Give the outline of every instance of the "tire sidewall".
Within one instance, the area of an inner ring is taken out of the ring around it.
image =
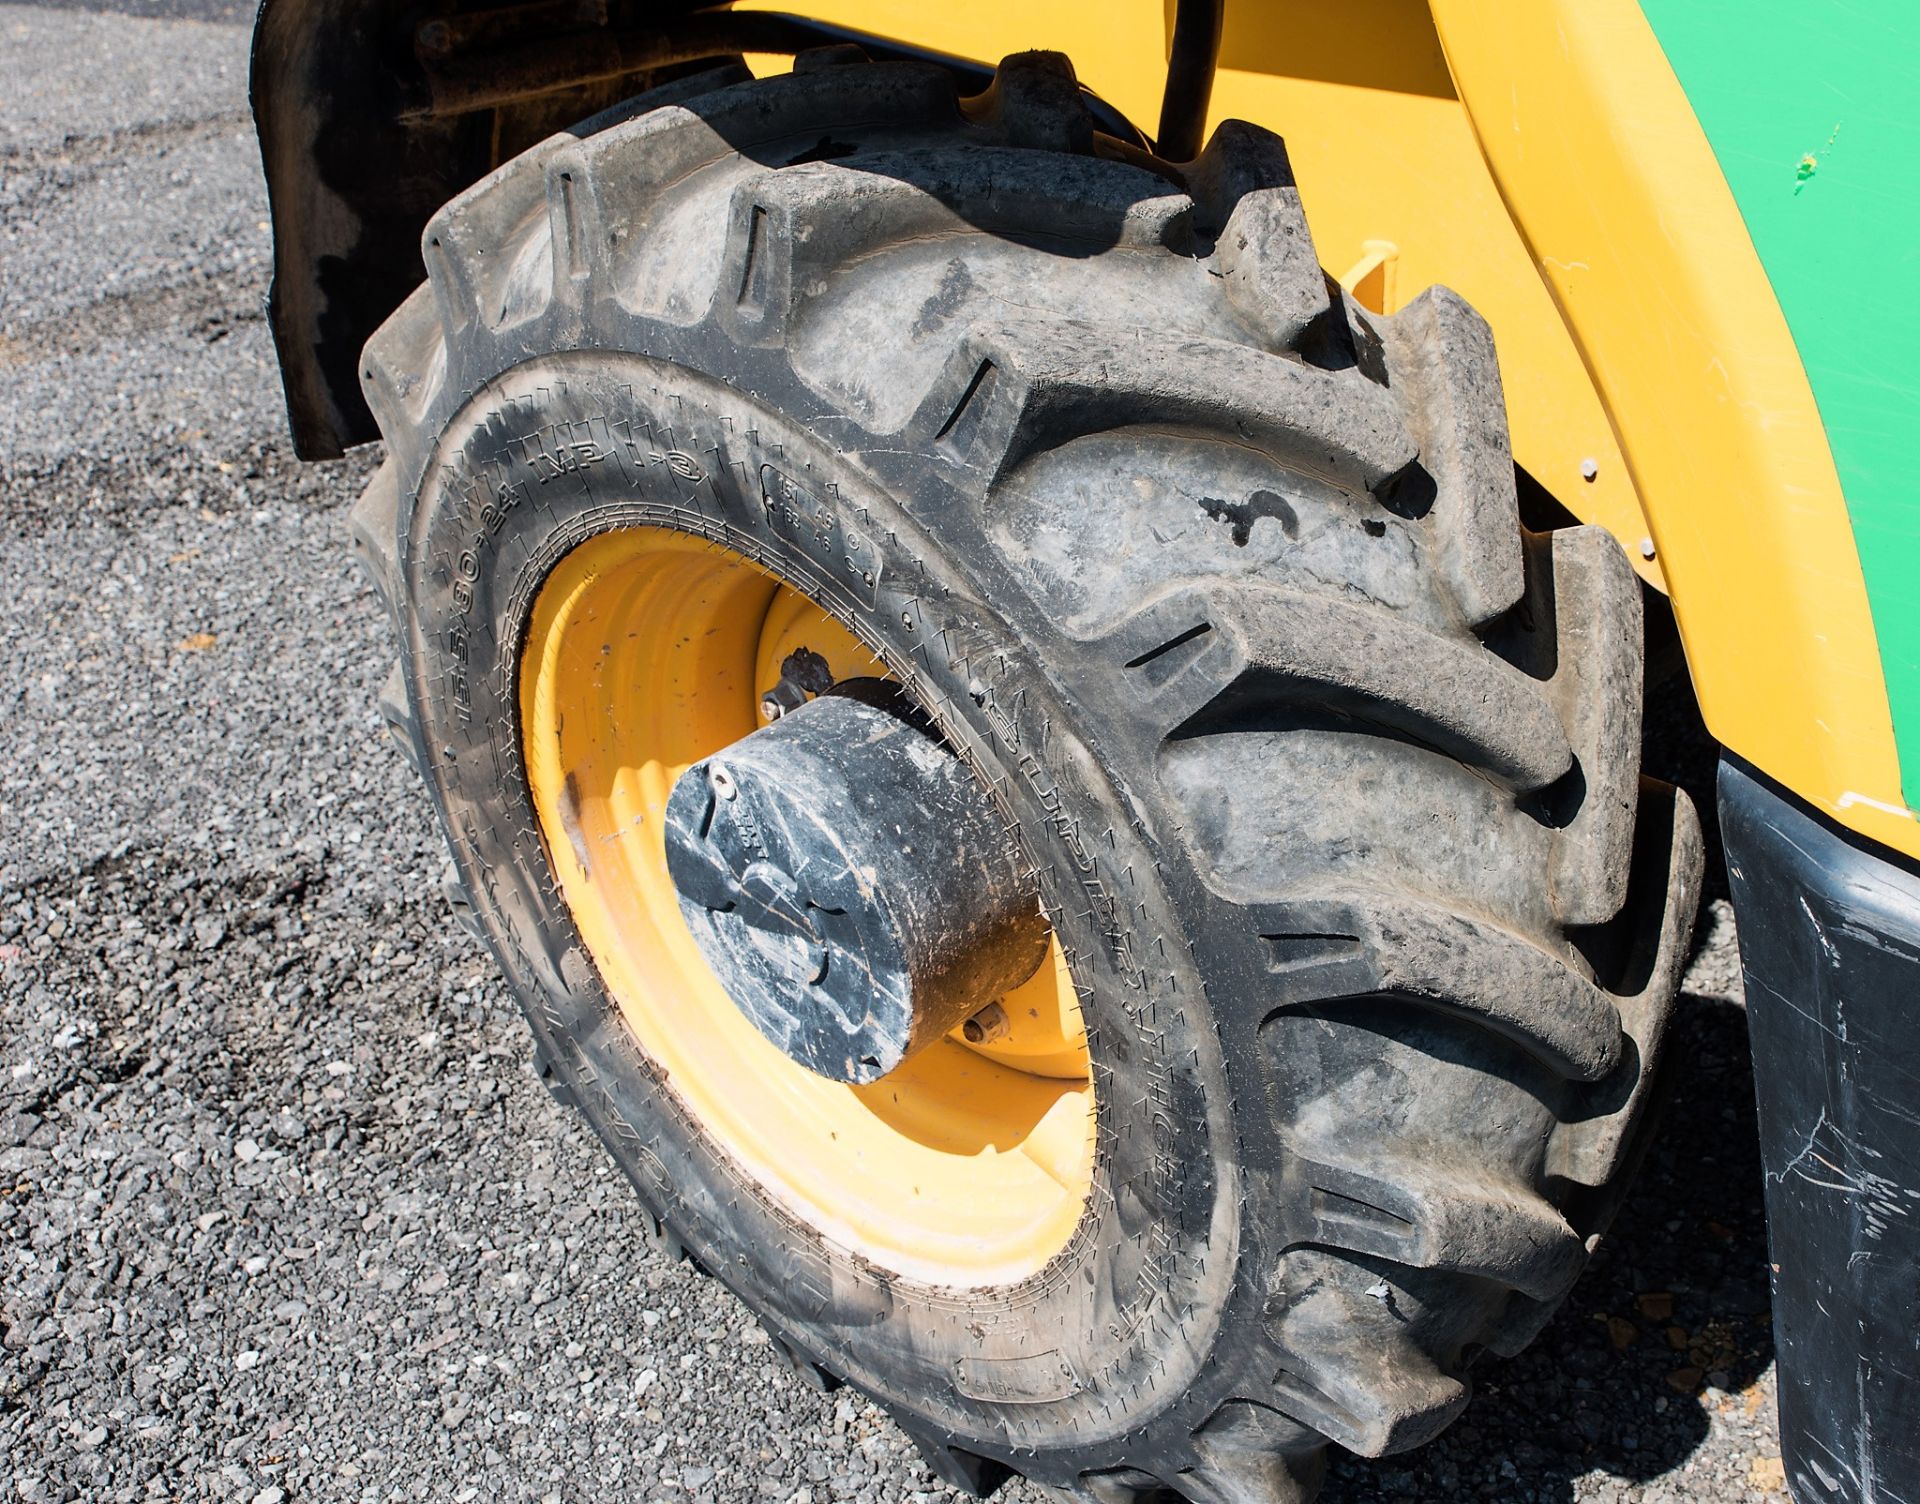
[[[641,1194],[697,1256],[794,1346],[893,1405],[1006,1455],[1090,1446],[1137,1427],[1186,1396],[1216,1340],[1236,1283],[1239,1191],[1225,1071],[1201,982],[1153,854],[1022,634],[987,604],[996,586],[966,527],[940,528],[967,505],[928,465],[914,495],[891,499],[798,425],[713,379],[635,355],[545,357],[508,371],[447,417],[411,488],[417,497],[403,530],[409,684],[427,765],[460,873],[540,1042]],[[668,527],[715,541],[759,564],[826,607],[881,656],[993,791],[1034,867],[1079,990],[1094,1059],[1098,1124],[1093,1197],[1073,1239],[1040,1273],[1016,1285],[969,1291],[922,1286],[853,1258],[771,1201],[683,1109],[622,1020],[568,914],[538,830],[520,744],[519,683],[523,641],[541,583],[567,553],[598,533],[630,526]]]

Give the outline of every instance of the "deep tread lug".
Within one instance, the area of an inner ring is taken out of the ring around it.
[[[1525,587],[1520,549],[1517,493],[1502,385],[1491,333],[1483,318],[1450,289],[1433,286],[1386,322],[1387,337],[1406,417],[1419,445],[1420,463],[1434,490],[1428,515],[1441,547],[1440,568],[1469,626],[1479,627],[1513,606]]]
[[[1004,1463],[969,1450],[938,1434],[909,1426],[902,1426],[929,1470],[945,1485],[975,1498],[988,1498],[995,1494],[1003,1484],[1016,1476],[1015,1471]]]
[[[580,127],[581,139],[554,138],[544,192],[549,222],[559,219],[571,250],[556,254],[554,277],[597,283],[605,283],[602,266],[616,261],[626,246],[647,234],[666,189],[707,167],[768,141],[856,122],[868,127],[930,125],[958,118],[952,76],[942,69],[912,62],[831,68],[742,83],[724,83],[725,69],[666,86]]]
[[[1223,122],[1187,174],[1196,202],[1218,236],[1214,258],[1228,300],[1269,350],[1296,350],[1307,330],[1329,310],[1327,285],[1305,218],[1291,165],[1281,139],[1258,127],[1237,120]]]
[[[809,74],[820,70],[868,64],[871,60],[863,48],[853,43],[838,43],[807,49],[796,54],[793,60],[792,71],[797,74]]]
[[[1632,1049],[1615,1077],[1595,1088],[1581,1117],[1557,1129],[1548,1155],[1549,1174],[1589,1188],[1618,1187],[1636,1137],[1651,1115],[1644,1111],[1675,1007],[1675,999],[1686,964],[1704,879],[1705,845],[1700,819],[1688,794],[1668,783],[1642,778],[1640,831],[1634,861],[1635,883],[1647,895],[1630,894],[1630,908],[1642,901],[1658,909],[1658,921],[1635,930],[1644,939],[1628,963],[1631,990],[1618,997],[1618,1006]],[[1616,1198],[1612,1198],[1589,1231],[1602,1230]]]
[[[1225,1403],[1192,1436],[1199,1463],[1181,1474],[1182,1490],[1198,1504],[1307,1504],[1317,1492],[1326,1467],[1326,1447],[1323,1438],[1264,1404],[1236,1398]]]
[[[1468,1165],[1437,1158],[1429,1148],[1403,1148],[1373,1165],[1342,1160],[1337,1147],[1305,1142],[1296,1172],[1310,1189],[1305,1201],[1312,1211],[1310,1241],[1389,1259],[1411,1267],[1442,1270],[1495,1281],[1531,1297],[1548,1298],[1564,1293],[1585,1263],[1583,1239],[1539,1193],[1518,1182],[1498,1180]]]
[[[1617,1008],[1605,992],[1572,967],[1519,935],[1478,919],[1410,901],[1390,901],[1369,906],[1368,917],[1375,939],[1380,990],[1468,1016],[1522,1045],[1564,1078],[1586,1081],[1602,1080],[1620,1060],[1622,1034]]]
[[[776,1355],[783,1361],[802,1384],[820,1394],[830,1394],[843,1387],[843,1381],[799,1348],[769,1328],[769,1336]]]
[[[398,579],[398,546],[400,490],[397,468],[391,458],[381,464],[349,512],[349,534],[354,554],[389,617],[395,618],[400,598]]]
[[[568,136],[552,138],[480,180],[442,208],[429,221],[422,235],[422,254],[444,338],[452,346],[469,326],[495,330],[537,316],[551,290],[551,276],[518,275],[513,250],[525,242],[528,225],[545,210],[543,163],[572,141]]]
[[[1297,1300],[1275,1325],[1282,1365],[1274,1380],[1274,1405],[1357,1454],[1376,1457],[1409,1449],[1431,1439],[1465,1407],[1470,1391],[1466,1383],[1443,1372],[1421,1348],[1394,1309],[1400,1298],[1390,1285],[1384,1297],[1323,1284]]]
[[[1578,765],[1578,807],[1557,836],[1549,870],[1549,884],[1558,916],[1569,926],[1600,925],[1614,918],[1625,899],[1637,813],[1642,705],[1642,604],[1639,583],[1617,542],[1601,528],[1589,526],[1558,530],[1531,541],[1531,568],[1546,587],[1529,595],[1529,606],[1552,624],[1555,669],[1546,686],[1571,739]]]
[[[370,339],[361,357],[362,391],[387,441],[389,454],[397,469],[412,473],[418,460],[414,447],[417,428],[445,376],[445,348],[432,294],[421,288],[403,302]]]
[[[1007,56],[1000,64],[992,84],[984,94],[967,102],[968,113],[988,126],[1009,145],[1019,148],[1083,156],[1093,149],[1094,125],[1070,60],[1058,52],[1034,51]]]
[[[388,733],[416,776],[423,776],[414,723],[408,700],[403,665],[396,661],[384,680],[377,697],[377,705]]]
[[[1298,189],[1295,176],[1283,139],[1265,128],[1238,119],[1223,121],[1216,127],[1200,156],[1182,170],[1195,205],[1217,235],[1234,209],[1247,195],[1270,190]]]
[[[609,124],[556,151],[549,166],[566,178],[573,193],[570,239],[581,248],[576,255],[555,258],[563,266],[577,259],[590,277],[631,238],[644,234],[657,196],[666,185],[726,157],[728,143],[685,104],[661,104],[627,119]],[[704,104],[732,93],[732,89],[695,95],[689,103]],[[549,186],[547,196],[551,221],[554,193]]]
[[[754,83],[754,74],[744,63],[726,63],[709,70],[675,79],[627,99],[569,128],[567,134],[578,140],[583,140],[667,106],[682,104],[736,85]]]
[[[717,88],[707,85],[670,103],[662,90],[644,113],[593,132],[593,142],[642,130],[654,151],[662,152],[666,161],[657,169],[649,162],[645,174],[653,191],[731,153],[790,136],[857,123],[867,126],[936,126],[958,122],[959,110],[951,72],[930,64],[898,62],[811,70]],[[651,152],[633,151],[622,154],[642,161]]]
[[[1046,213],[1061,238],[1086,240],[1090,245],[1165,245],[1191,210],[1185,196],[1169,193],[1142,199],[1142,183],[1155,181],[1135,167],[1093,159],[1075,160],[1043,179],[1035,177],[1030,154],[982,146],[957,160],[937,154],[889,153],[859,157],[857,167],[813,162],[758,174],[735,187],[729,214],[728,247],[722,274],[723,316],[738,337],[755,345],[780,342],[803,289],[824,284],[833,270],[875,248],[932,235],[1016,230]]]
[[[1077,1497],[1091,1504],[1165,1504],[1171,1489],[1162,1479],[1142,1469],[1131,1467],[1087,1471],[1080,1476]]]
[[[1037,315],[1018,326],[977,331],[929,394],[907,433],[931,439],[950,428],[955,384],[967,382],[984,362],[998,371],[992,407],[983,413],[964,463],[979,485],[990,485],[1006,476],[1026,455],[1077,435],[1144,423],[1218,430],[1229,413],[1238,440],[1364,493],[1409,463],[1414,452],[1387,396],[1370,385],[1341,383],[1317,370],[1224,341],[1116,336],[1101,326]]]
[[[1208,704],[1230,693],[1240,714],[1256,703],[1304,700],[1393,730],[1469,765],[1509,789],[1528,793],[1563,776],[1573,757],[1553,708],[1536,684],[1487,651],[1408,625],[1379,607],[1349,605],[1321,596],[1243,587],[1230,594],[1200,588],[1165,598],[1122,626],[1109,650],[1139,672],[1140,683],[1179,721],[1205,715]]]
[[[1341,901],[1317,901],[1259,908],[1250,913],[1270,973],[1284,990],[1284,1007],[1326,1003],[1349,997],[1390,996],[1467,1019],[1516,1044],[1564,1079],[1591,1082],[1605,1078],[1622,1057],[1622,1029],[1614,999],[1567,961],[1493,922],[1395,894],[1368,894]],[[1351,942],[1298,962],[1293,943],[1303,937],[1323,942],[1332,937]]]

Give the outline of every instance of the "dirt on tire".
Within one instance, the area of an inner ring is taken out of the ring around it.
[[[946,1480],[983,1492],[1014,1471],[1091,1501],[1282,1501],[1310,1496],[1331,1443],[1371,1456],[1419,1445],[1462,1410],[1475,1356],[1524,1346],[1576,1279],[1635,1159],[1701,883],[1700,829],[1684,794],[1640,776],[1640,589],[1618,547],[1598,528],[1523,529],[1491,334],[1465,302],[1437,287],[1387,318],[1358,309],[1320,270],[1280,140],[1229,121],[1194,163],[1167,164],[1096,133],[1069,65],[1049,53],[1009,58],[989,92],[965,101],[937,66],[864,63],[838,48],[757,83],[732,70],[680,82],[542,144],[459,196],[426,231],[428,280],[368,345],[364,384],[391,456],[355,515],[354,538],[396,621],[400,669],[382,708],[432,792],[452,847],[451,894],[516,986],[552,1081],[577,1102],[651,1208],[660,1237],[729,1284],[805,1369],[879,1397]],[[630,1039],[557,893],[528,793],[517,731],[518,652],[536,589],[566,551],[603,530],[643,524],[709,536],[798,586],[857,631],[1004,803],[1076,976],[1100,1090],[1095,1196],[1069,1247],[1029,1281],[974,1291],[920,1286],[868,1265],[782,1212],[717,1148]]]

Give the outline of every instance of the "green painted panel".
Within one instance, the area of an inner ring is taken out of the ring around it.
[[[1920,7],[1911,0],[1867,0],[1822,4],[1798,0],[1642,0],[1643,8],[1717,156],[1793,333],[1826,427],[1859,549],[1890,698],[1907,806],[1920,809],[1920,470],[1914,456],[1920,433]]]

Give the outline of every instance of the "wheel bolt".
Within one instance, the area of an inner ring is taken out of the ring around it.
[[[760,705],[763,716],[771,722],[807,703],[807,691],[790,679],[784,678],[763,695]]]
[[[976,1045],[994,1043],[1009,1036],[1011,1032],[1011,1021],[1000,1002],[993,1002],[968,1019],[962,1027],[962,1035],[967,1043]]]

